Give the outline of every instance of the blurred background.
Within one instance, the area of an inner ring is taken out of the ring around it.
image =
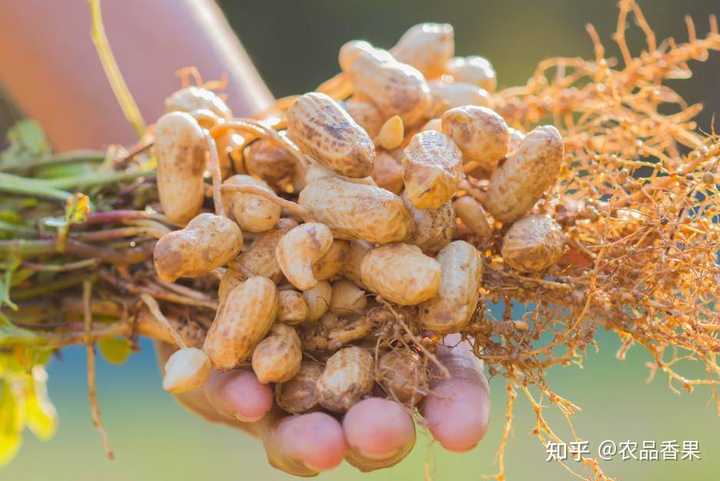
[[[226,0],[220,4],[275,95],[282,96],[309,90],[337,72],[337,50],[346,40],[362,38],[389,48],[409,26],[422,21],[448,22],[454,24],[458,55],[479,54],[488,57],[496,66],[500,88],[525,82],[539,60],[549,56],[592,56],[592,46],[585,32],[585,23],[593,22],[612,56],[618,54],[609,38],[615,27],[617,11],[614,1],[585,2],[576,0],[430,1],[364,1],[260,2]],[[162,390],[150,343],[142,342],[142,349],[124,366],[99,365],[99,399],[117,461],[104,460],[100,441],[90,422],[86,396],[84,350],[71,348],[50,363],[50,394],[60,414],[60,428],[56,439],[42,444],[28,434],[19,457],[0,473],[0,479],[23,481],[170,481],[204,479],[281,480],[289,477],[267,466],[262,448],[251,439],[229,429],[207,424],[185,412]],[[635,347],[623,363],[614,358],[618,343],[613,335],[603,334],[599,341],[600,353],[589,353],[584,368],[572,367],[550,371],[550,386],[584,408],[575,418],[577,433],[595,449],[602,440],[631,441],[698,440],[702,461],[655,462],[614,460],[603,465],[608,475],[626,481],[696,481],[718,479],[720,472],[720,421],[707,389],[677,396],[666,387],[664,377],[645,385],[647,356]],[[477,480],[496,471],[495,452],[504,422],[504,380],[492,379],[492,425],[486,440],[470,454],[448,455],[421,432],[414,453],[397,467],[365,475],[345,466],[319,477],[337,481],[428,479]],[[519,399],[513,432],[506,456],[508,481],[562,480],[574,478],[559,465],[545,462],[545,449],[530,435],[535,421],[527,403]],[[654,0],[640,2],[659,39],[671,36],[682,42],[686,37],[683,16],[690,13],[697,22],[699,34],[706,31],[708,14],[720,12],[717,0]],[[694,64],[695,78],[674,85],[690,103],[703,102],[707,108],[700,118],[701,128],[710,131],[713,115],[720,112],[720,54],[704,64]],[[548,418],[565,435],[562,418],[555,413]],[[630,36],[636,49],[642,44],[642,36],[634,32]]]

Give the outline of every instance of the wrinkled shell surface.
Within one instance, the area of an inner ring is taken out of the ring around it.
[[[328,310],[331,302],[332,292],[332,288],[330,283],[326,281],[320,281],[316,286],[303,292],[303,296],[308,306],[308,321],[318,321]]]
[[[384,124],[383,116],[374,104],[368,99],[358,98],[355,96],[342,103],[342,106],[348,113],[367,133],[372,138],[376,137]]]
[[[200,110],[208,110],[220,118],[224,119],[228,119],[232,117],[232,112],[223,100],[216,94],[212,91],[204,88],[193,86],[180,89],[165,99],[165,107],[167,112],[179,111],[189,113]]]
[[[407,405],[414,406],[422,400],[424,391],[428,390],[428,382],[426,369],[419,354],[408,349],[398,349],[383,354],[379,359],[376,371],[377,380],[384,388],[390,396]]]
[[[297,288],[301,290],[306,290],[316,286],[319,280],[314,277],[313,264],[328,252],[333,242],[333,238],[329,228],[323,224],[314,222],[308,222],[297,226],[289,231],[280,239],[275,252],[278,265],[289,281]]]
[[[416,245],[421,248],[424,252],[433,254],[440,250],[452,240],[455,228],[455,213],[451,202],[447,202],[437,209],[419,209],[414,207],[410,202],[406,200],[406,205],[412,216],[414,221],[414,227],[410,236],[408,242]]]
[[[272,201],[257,195],[247,193],[227,191],[223,193],[223,203],[242,230],[256,233],[268,231],[276,225],[282,212],[282,208]],[[266,182],[247,175],[235,175],[225,181],[223,185],[252,186],[262,188],[272,192],[271,188]]]
[[[451,109],[442,114],[442,131],[453,140],[463,153],[463,159],[465,163],[473,161],[479,163],[481,168],[488,172],[492,172],[506,155],[510,136],[508,127],[503,118],[490,109],[484,107],[466,106]]]
[[[347,280],[340,280],[332,284],[333,288],[330,307],[330,311],[338,315],[348,315],[361,313],[367,305],[366,293],[352,282]]]
[[[328,280],[338,275],[342,270],[345,263],[345,259],[349,250],[349,242],[342,240],[333,240],[331,247],[324,255],[313,264],[313,272],[316,279],[321,280]]]
[[[393,56],[399,61],[410,65],[416,68],[427,78],[434,78],[443,74],[448,61],[453,57],[455,48],[454,35],[454,30],[451,24],[423,23],[412,27],[404,34],[390,51]]]
[[[490,224],[486,213],[480,202],[469,196],[463,196],[453,202],[454,210],[458,218],[460,218],[465,226],[482,242],[489,240],[493,234],[493,230]]]
[[[355,346],[351,346],[339,350],[328,359],[324,371],[317,383],[320,405],[333,412],[344,412],[372,390],[374,379],[373,358],[368,350]]]
[[[564,253],[565,236],[560,225],[547,215],[530,215],[515,222],[505,235],[501,251],[504,262],[516,270],[528,272],[539,272],[544,270],[557,262]]]
[[[294,328],[283,324],[275,324],[272,328],[270,335],[263,340],[255,347],[252,357],[252,368],[259,381],[264,384],[271,382],[280,383],[290,380],[298,373],[302,359],[302,349],[300,339]]]
[[[253,276],[255,275],[267,277],[277,283],[283,278],[283,274],[277,261],[275,255],[275,250],[281,239],[288,231],[298,225],[297,222],[291,219],[284,218],[280,220],[276,229],[262,234],[254,240],[248,250],[240,254],[236,260],[231,264],[233,268],[241,272],[247,276]]]
[[[491,98],[486,90],[471,83],[455,82],[449,82],[441,80],[436,80],[429,83],[433,99],[433,114],[438,116],[445,112],[446,110],[467,105],[489,107],[491,106]]]
[[[295,161],[291,154],[283,147],[268,139],[260,139],[247,146],[244,150],[244,167],[248,174],[261,178],[267,182],[272,183],[285,178],[291,177],[295,171]]]
[[[163,390],[176,394],[190,391],[199,388],[206,382],[210,375],[211,371],[211,363],[207,356],[202,350],[192,347],[186,347],[178,350],[169,357],[164,368],[165,372],[163,380]]]
[[[485,58],[478,56],[468,56],[466,57],[455,57],[448,62],[447,67],[447,73],[453,77],[455,81],[475,84],[490,92],[494,91],[497,85],[496,73],[491,63]]]
[[[372,176],[373,179],[378,186],[395,194],[400,194],[403,188],[403,169],[401,163],[396,160],[392,155],[381,150],[377,155],[374,165]]]
[[[275,399],[278,406],[282,409],[290,413],[296,414],[305,412],[315,407],[319,401],[319,397],[317,387],[317,382],[323,372],[324,366],[316,361],[306,359],[302,361],[299,372],[290,380],[275,386]]]
[[[308,318],[309,312],[309,308],[302,293],[292,290],[281,290],[278,294],[278,307],[277,320],[292,325],[300,324]]]

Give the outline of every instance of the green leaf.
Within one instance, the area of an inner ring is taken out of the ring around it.
[[[10,289],[12,285],[13,274],[20,264],[20,260],[15,256],[11,256],[8,260],[9,265],[5,266],[5,271],[2,279],[0,279],[0,310],[4,304],[13,310],[17,310],[17,305],[13,303],[10,297]]]
[[[44,342],[42,338],[29,330],[17,327],[8,321],[0,323],[0,347],[11,347],[23,345],[27,346],[30,345],[41,344]]]
[[[25,402],[25,422],[29,429],[34,433],[36,437],[44,441],[52,438],[56,431],[57,427],[57,413],[47,394],[46,384],[47,380],[47,374],[45,370],[42,366],[35,366],[32,370],[32,377],[29,377],[26,385]]]
[[[33,120],[26,119],[18,122],[7,132],[7,138],[9,145],[4,151],[0,153],[0,168],[7,168],[21,165],[26,161],[39,157],[44,157],[50,154],[51,150],[46,136],[42,128],[39,123]]]
[[[17,399],[15,394],[9,381],[5,380],[0,380],[0,466],[7,464],[17,453],[20,447],[22,439],[21,435],[24,422],[24,412],[22,403]]]
[[[131,344],[126,338],[120,337],[110,337],[106,338],[103,338],[96,342],[100,353],[108,363],[117,365],[124,364],[133,352]]]

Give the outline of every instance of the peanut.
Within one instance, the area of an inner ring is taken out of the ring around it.
[[[441,119],[437,118],[434,118],[430,120],[421,128],[421,131],[432,130],[439,131],[437,132],[442,132],[442,123]]]
[[[236,367],[250,356],[254,348],[265,336],[270,329],[276,316],[277,308],[277,292],[275,284],[265,277],[256,276],[250,278],[230,291],[219,307],[214,320],[207,334],[204,344],[203,349],[212,362],[213,366],[219,369],[230,369]]]
[[[313,181],[299,194],[299,204],[307,209],[314,219],[327,225],[332,230],[334,237],[342,239],[361,239],[377,243],[388,243],[405,239],[411,227],[411,218],[400,197],[379,187],[350,182],[339,178],[328,177]]]
[[[299,371],[302,359],[302,352],[300,339],[294,328],[283,324],[275,324],[272,328],[270,334],[255,347],[252,357],[252,367],[259,381],[264,384],[271,382],[280,383],[285,382],[293,378]]]
[[[308,313],[307,320],[311,322],[318,321],[328,310],[331,302],[332,292],[332,288],[330,283],[326,281],[320,281],[316,286],[303,292],[303,296],[308,306]]]
[[[492,236],[493,230],[488,220],[487,215],[481,204],[476,200],[469,196],[464,196],[453,201],[454,210],[458,218],[462,220],[463,224],[482,242],[487,242]]]
[[[511,267],[517,270],[527,272],[541,272],[557,262],[564,253],[565,236],[560,225],[547,215],[530,215],[515,222],[505,235],[501,251],[504,262]]]
[[[340,105],[327,95],[320,93],[308,93],[299,98],[287,113],[288,124],[287,135],[304,152],[312,157],[322,165],[347,177],[364,177],[370,175],[375,155],[374,145],[366,131],[356,123],[353,119]]]
[[[383,125],[375,140],[376,144],[384,149],[389,150],[396,149],[403,143],[404,137],[404,126],[402,120],[399,116],[395,115],[386,121]]]
[[[302,340],[304,348],[310,351],[335,351],[345,345],[366,338],[371,334],[374,327],[386,324],[395,320],[394,314],[384,306],[376,306],[361,315],[354,314],[341,317],[332,312],[325,313],[317,324],[306,326],[302,334]]]
[[[172,282],[181,277],[199,277],[225,264],[236,256],[243,246],[243,237],[240,228],[228,218],[207,213],[203,213],[197,216],[182,229],[165,234],[156,244],[153,251],[155,269],[159,278],[167,282]]]
[[[462,154],[453,141],[443,133],[432,130],[417,132],[403,152],[403,158],[405,194],[410,202],[416,207],[422,209],[438,208],[450,200],[457,189],[462,175]]]
[[[454,54],[454,30],[451,24],[423,23],[410,27],[390,51],[394,58],[400,62],[408,64],[419,70],[425,77],[430,78],[438,77],[444,73],[447,63]]]
[[[379,358],[376,375],[377,380],[391,396],[400,402],[411,407],[419,403],[428,389],[427,372],[420,356],[415,352],[405,347],[385,353]]]
[[[432,100],[429,88],[422,74],[412,66],[398,62],[386,51],[375,48],[365,41],[355,41],[344,44],[340,51],[339,60],[341,68],[351,81],[355,92],[371,99],[386,119],[394,115],[399,115],[406,126],[413,126],[423,119],[427,115],[432,104]]]
[[[376,137],[384,124],[384,120],[380,112],[371,101],[355,96],[343,102],[342,106],[348,113],[367,133],[372,138]]]
[[[515,129],[516,128],[509,127],[510,138],[508,144],[508,155],[510,155],[516,151],[520,146],[525,137],[525,134],[519,130]]]
[[[483,203],[485,208],[498,220],[504,223],[509,223],[523,216],[557,180],[563,162],[563,143],[559,131],[554,126],[543,126],[535,129],[526,136],[516,151],[499,167],[494,171],[490,179],[487,194]]]
[[[319,405],[333,412],[344,412],[372,390],[373,384],[373,357],[367,350],[356,346],[351,346],[339,350],[328,359],[324,370],[317,382],[317,387],[319,398]]]
[[[283,274],[276,259],[275,252],[277,246],[283,236],[291,229],[297,226],[297,222],[292,219],[286,218],[281,218],[278,223],[277,229],[261,234],[250,246],[247,251],[240,254],[235,261],[230,264],[232,268],[248,276],[252,276],[257,275],[267,277],[277,284],[283,278]]]
[[[457,82],[463,82],[475,84],[490,92],[495,91],[497,84],[496,73],[491,63],[485,58],[478,56],[469,56],[467,57],[455,57],[450,60],[447,65],[447,73]]]
[[[295,173],[295,161],[291,154],[283,147],[269,139],[259,139],[249,145],[243,151],[244,167],[249,174],[264,180],[270,184],[274,184],[282,179],[289,178]],[[286,135],[281,132],[280,135]]]
[[[451,202],[447,202],[436,209],[419,209],[413,206],[411,202],[403,195],[406,205],[412,216],[414,221],[414,227],[407,242],[416,245],[421,248],[424,252],[433,254],[440,250],[452,240],[455,228],[455,213]]]
[[[367,305],[366,293],[352,282],[347,280],[340,280],[332,284],[332,293],[330,307],[331,312],[338,315],[348,315],[361,313]]]
[[[157,161],[157,188],[163,212],[172,223],[185,224],[200,212],[204,199],[204,190],[203,173],[206,162],[206,145],[202,129],[193,117],[183,112],[173,112],[163,115],[157,122],[155,128],[156,139],[153,148]]]
[[[218,160],[220,165],[222,177],[224,179],[230,176],[233,170],[239,173],[245,173],[244,161],[243,156],[242,149],[245,144],[244,137],[230,130],[215,138],[218,156]]]
[[[232,113],[224,101],[216,94],[210,90],[194,86],[190,86],[176,91],[165,100],[165,107],[167,112],[172,112],[177,111],[189,113],[200,110],[208,110],[222,119],[228,119],[232,117]]]
[[[290,230],[280,239],[275,252],[277,262],[287,279],[297,288],[301,290],[307,290],[317,285],[318,281],[313,272],[313,264],[330,250],[333,240],[332,233],[326,225],[314,222],[310,222],[298,226]]]
[[[376,157],[372,174],[372,177],[378,186],[395,194],[399,194],[403,188],[403,169],[401,164],[393,156],[386,152],[380,150]]]
[[[257,233],[271,230],[277,223],[282,212],[281,207],[272,201],[260,196],[241,192],[225,191],[223,195],[223,202],[233,218],[243,230]],[[250,185],[267,189],[269,193],[273,191],[268,184],[263,181],[247,175],[236,175],[227,179],[223,184],[228,185]]]
[[[275,385],[275,396],[276,404],[282,409],[293,414],[297,414],[305,412],[315,407],[319,401],[319,397],[317,387],[317,382],[323,372],[323,366],[319,362],[307,359],[302,361],[299,372],[292,379],[286,382]]]
[[[321,280],[328,280],[338,275],[342,270],[349,248],[349,242],[342,240],[333,240],[331,247],[324,255],[313,264],[313,273],[316,279]]]
[[[190,391],[199,388],[206,382],[210,375],[211,371],[211,363],[207,356],[202,350],[192,347],[186,347],[178,350],[169,357],[164,367],[163,390],[176,394]]]
[[[469,105],[487,107],[491,107],[491,98],[486,90],[473,84],[461,82],[449,82],[442,80],[429,81],[429,85],[433,99],[433,115],[440,115],[449,109]]]
[[[221,304],[229,292],[247,279],[246,275],[231,268],[227,268],[221,278],[218,288],[218,299]]]
[[[278,306],[277,321],[292,325],[296,325],[302,323],[308,318],[309,312],[309,307],[302,293],[294,290],[281,290],[278,294]]]
[[[485,107],[465,106],[451,109],[442,114],[442,131],[454,141],[462,152],[464,163],[473,162],[488,173],[494,171],[500,161],[506,156],[510,137],[508,127],[503,118],[493,111]]]
[[[370,251],[364,258],[361,265],[361,277],[364,285],[387,300],[402,305],[416,305],[428,300],[435,296],[440,288],[441,272],[441,265],[434,259],[423,254],[420,248],[409,244],[399,243],[376,248]]]
[[[483,271],[482,259],[476,248],[464,241],[453,241],[440,251],[437,257],[442,269],[442,279],[438,296],[420,305],[418,321],[422,327],[439,333],[455,332],[460,330],[468,324],[477,306]]]
[[[363,241],[350,241],[349,250],[346,259],[346,263],[343,268],[342,274],[357,285],[364,286],[361,277],[361,267],[364,257],[372,250],[373,246],[369,242]]]

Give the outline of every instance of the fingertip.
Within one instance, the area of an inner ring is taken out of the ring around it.
[[[448,379],[438,383],[424,401],[422,410],[429,429],[434,437],[445,449],[455,452],[464,452],[474,448],[484,436],[488,428],[490,408],[490,403],[487,386],[483,383],[459,379]]]
[[[359,455],[369,460],[382,460],[394,458],[400,451],[409,451],[408,446],[412,447],[415,441],[415,427],[411,417],[405,408],[396,402],[380,398],[368,398],[356,404],[347,412],[343,421],[343,427],[349,447]]]
[[[272,389],[267,385],[260,383],[254,373],[248,370],[237,370],[233,371],[213,374],[205,387],[206,395],[211,405],[219,412],[232,417],[242,422],[256,422],[263,418],[272,407],[273,399]]]
[[[317,472],[329,470],[340,464],[344,458],[347,446],[341,425],[336,419],[326,413],[317,412],[300,415],[290,416],[282,420],[275,429],[274,435],[281,451],[281,455],[293,460],[301,462],[305,466]]]

